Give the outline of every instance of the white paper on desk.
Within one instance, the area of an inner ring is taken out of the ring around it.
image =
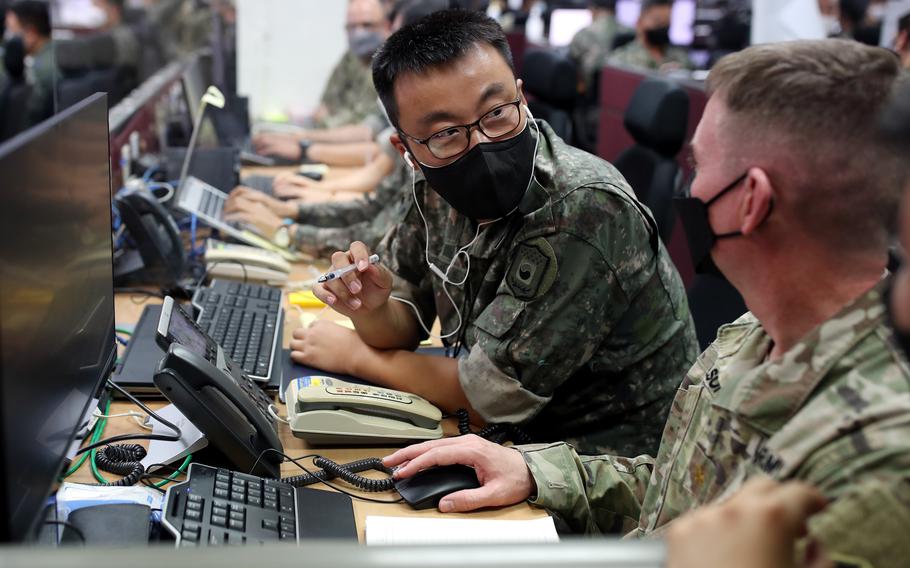
[[[161,416],[182,430],[180,440],[176,441],[151,440],[146,457],[140,463],[147,468],[153,464],[169,464],[207,446],[208,442],[201,432],[171,403],[156,412]],[[152,418],[153,434],[172,435],[174,431]]]
[[[505,543],[555,543],[560,541],[551,517],[546,517],[530,520],[505,520],[409,517],[367,516],[365,529],[366,545],[460,544]]]

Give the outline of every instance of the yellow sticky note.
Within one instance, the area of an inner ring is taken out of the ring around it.
[[[326,305],[314,295],[312,291],[308,290],[306,291],[293,292],[288,295],[289,302],[302,308],[321,308]]]

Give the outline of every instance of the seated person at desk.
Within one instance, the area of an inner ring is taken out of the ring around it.
[[[38,0],[18,0],[6,12],[6,34],[21,36],[26,52],[26,80],[31,87],[27,111],[29,125],[35,125],[54,114],[54,95],[58,72],[53,51],[54,45],[51,39],[51,27],[48,3]]]
[[[125,0],[93,0],[94,5],[104,12],[106,18],[101,30],[110,33],[114,40],[116,47],[117,66],[137,68],[140,62],[141,48],[135,31],[124,22]]]
[[[385,40],[389,32],[389,23],[378,0],[349,0],[345,26],[348,39],[349,48],[333,71],[323,93],[320,106],[313,117],[317,129],[308,129],[296,134],[286,133],[265,133],[255,136],[253,141],[257,152],[263,155],[273,155],[292,160],[309,161],[342,166],[355,166],[364,164],[377,150],[372,139],[387,126],[380,110],[370,76],[369,62],[375,51]]]
[[[381,164],[376,159],[360,171],[337,180],[312,183],[317,184],[333,183],[340,189],[356,190],[365,193],[363,186],[386,162],[391,166],[391,172],[374,182],[374,191],[354,200],[337,202],[305,202],[298,200],[282,201],[254,189],[239,187],[232,192],[225,207],[226,219],[252,224],[264,235],[275,235],[280,230],[287,230],[291,248],[317,258],[329,258],[333,252],[346,247],[353,241],[361,241],[375,247],[391,226],[399,222],[410,203],[410,177],[405,163],[390,144],[386,143],[389,152],[394,152],[394,157],[383,151]],[[294,223],[285,226],[284,218],[294,219]],[[276,181],[274,192],[280,195],[280,186]],[[310,189],[307,196],[311,196],[319,190]]]
[[[597,72],[602,68],[613,48],[614,41],[619,34],[623,34],[630,31],[620,24],[616,18],[616,0],[589,0],[588,4],[592,14],[592,23],[575,34],[569,46],[569,55],[578,68],[579,79],[585,90],[589,89]]]
[[[608,60],[609,64],[617,64],[651,70],[669,71],[681,69],[688,69],[692,67],[685,50],[671,45],[669,36],[672,11],[672,0],[643,0],[640,14],[636,27],[636,36],[635,40],[613,51]]]
[[[441,11],[394,33],[373,59],[374,83],[397,133],[392,142],[412,167],[413,200],[404,219],[388,233],[377,250],[384,265],[369,265],[370,250],[361,242],[333,255],[333,267],[358,266],[342,279],[314,287],[317,296],[353,321],[357,332],[326,322],[295,331],[294,359],[326,370],[346,372],[385,386],[417,393],[448,412],[466,408],[474,422],[517,423],[533,440],[571,439],[580,448],[656,448],[670,399],[698,349],[681,280],[659,240],[651,214],[637,200],[622,176],[607,162],[565,144],[544,121],[532,120],[512,67],[511,53],[500,25],[479,12]],[[443,338],[456,358],[427,356],[412,352],[438,315]]]
[[[874,123],[898,74],[898,60],[886,51],[843,40],[783,42],[752,47],[720,60],[709,77],[710,98],[692,143],[698,174],[679,210],[687,232],[704,237],[692,242],[693,261],[703,270],[718,267],[742,294],[751,312],[719,330],[717,340],[697,359],[678,392],[656,457],[582,456],[565,443],[506,448],[470,436],[408,447],[385,459],[386,466],[405,464],[395,475],[403,478],[434,464],[464,463],[476,467],[485,486],[475,492],[452,495],[439,504],[443,511],[460,511],[527,500],[561,515],[576,532],[624,533],[637,537],[664,533],[684,512],[727,498],[749,479],[765,475],[777,480],[802,480],[813,485],[834,502],[811,523],[810,535],[833,553],[863,556],[889,566],[889,546],[874,546],[878,527],[865,521],[855,497],[879,485],[901,484],[910,474],[910,368],[889,324],[883,297],[890,282],[885,278],[891,223],[908,166],[902,156],[882,144]]]

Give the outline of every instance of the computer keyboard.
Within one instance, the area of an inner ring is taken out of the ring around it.
[[[225,201],[222,196],[206,190],[203,194],[199,207],[201,212],[215,219],[221,219]]]
[[[258,543],[277,540],[297,541],[298,535],[297,497],[294,488],[288,483],[194,463],[190,467],[186,481],[168,487],[164,511],[163,525],[176,537],[179,546],[189,546]]]
[[[208,287],[198,289],[191,301],[198,312],[196,320],[199,326],[221,346],[225,353],[253,379],[259,381],[269,381],[274,374],[281,371],[276,357],[280,349],[283,318],[280,288],[216,279]]]

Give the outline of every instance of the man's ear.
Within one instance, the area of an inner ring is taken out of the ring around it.
[[[527,100],[525,95],[523,91],[523,79],[517,79],[516,83],[518,91],[519,98],[522,104],[523,105],[527,106]]]
[[[744,183],[744,193],[739,212],[740,230],[744,236],[755,232],[765,222],[771,211],[773,204],[775,191],[770,179],[765,171],[760,168],[750,168]]]
[[[897,52],[901,53],[908,48],[908,39],[910,39],[910,36],[906,30],[900,31],[895,40],[894,47]]]
[[[391,143],[412,169],[417,169],[417,164],[413,161],[415,160],[406,145],[402,140],[399,134],[396,132],[390,135],[390,141]]]

